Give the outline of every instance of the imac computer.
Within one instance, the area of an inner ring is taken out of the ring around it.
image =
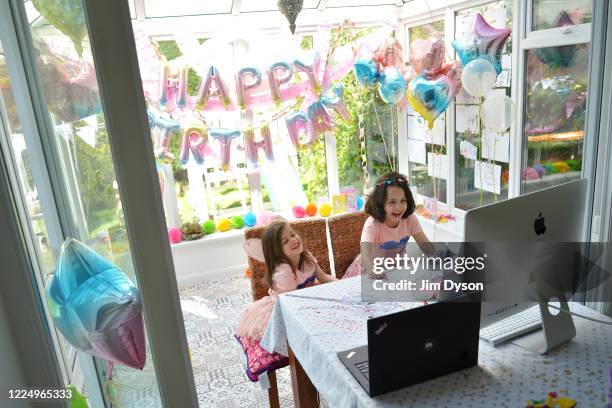
[[[565,292],[555,285],[546,285],[533,278],[539,267],[546,268],[540,261],[547,258],[546,248],[554,248],[550,243],[579,243],[584,240],[584,219],[587,189],[587,179],[581,179],[507,200],[467,211],[465,218],[465,243],[482,243],[488,252],[484,273],[485,290],[482,296],[481,321],[481,336],[494,344],[517,337],[514,343],[537,352],[544,353],[575,336],[575,329],[567,303]],[[554,315],[549,308],[549,302],[557,302],[560,306]],[[561,260],[562,266],[572,264],[572,259]],[[531,289],[533,296],[524,296]]]

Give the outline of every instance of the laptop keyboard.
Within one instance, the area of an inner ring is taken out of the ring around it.
[[[355,365],[360,372],[364,375],[366,379],[369,379],[369,361],[363,361],[365,362],[357,363]]]

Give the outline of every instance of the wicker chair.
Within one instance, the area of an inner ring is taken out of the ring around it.
[[[317,218],[309,218],[309,219],[290,221],[291,225],[301,238],[305,247],[310,251],[317,260],[318,264],[325,273],[330,274],[331,272],[326,235],[326,224],[325,219]],[[265,278],[265,274],[266,268],[265,264],[247,256],[249,266],[251,270],[251,283],[253,300],[255,301],[267,295],[269,287]],[[245,239],[249,239],[254,238],[261,239],[265,227],[259,226],[245,230]]]
[[[315,218],[310,219],[291,221],[291,225],[301,238],[305,247],[310,251],[317,260],[319,265],[324,272],[330,274],[331,271],[330,266],[326,235],[326,223],[324,219]],[[265,277],[266,268],[265,264],[247,255],[249,266],[251,270],[251,282],[252,296],[254,301],[258,300],[267,295],[269,287]],[[270,407],[275,408],[280,407],[278,396],[278,391],[275,371],[269,371],[268,374],[270,385],[268,392]],[[245,230],[245,241],[252,238],[261,239],[265,227],[259,226]]]
[[[367,213],[360,211],[333,216],[328,219],[329,232],[335,272],[335,276],[340,280],[354,259],[356,255],[360,253],[360,242],[362,229],[365,222],[368,217]]]

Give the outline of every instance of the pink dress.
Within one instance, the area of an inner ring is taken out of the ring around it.
[[[364,224],[361,237],[361,242],[380,243],[380,247],[383,249],[403,250],[410,237],[423,231],[415,214],[412,214],[406,218],[401,220],[397,227],[393,228],[382,223],[370,216]],[[359,254],[348,268],[342,279],[358,276],[364,272],[361,263],[361,257]]]
[[[278,295],[282,293],[315,285],[316,273],[316,265],[306,260],[303,271],[297,270],[294,274],[289,264],[281,264],[277,266],[272,276],[272,288],[269,289],[269,296],[266,296],[254,302],[247,307],[240,317],[236,330],[236,335],[242,337],[250,337],[256,341],[260,341],[266,328],[275,303]]]

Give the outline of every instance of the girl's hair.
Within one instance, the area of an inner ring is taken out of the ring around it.
[[[366,200],[365,211],[379,222],[384,222],[386,215],[384,207],[387,199],[387,187],[394,186],[401,188],[404,192],[407,202],[407,210],[401,215],[405,219],[415,211],[416,207],[414,199],[410,190],[407,177],[397,172],[390,172],[378,179],[373,190]]]
[[[294,274],[296,273],[296,268],[285,255],[282,248],[282,230],[290,224],[284,220],[277,220],[268,225],[265,230],[262,237],[262,244],[264,257],[267,269],[266,272],[266,279],[270,287],[272,287],[272,276],[277,266],[284,263],[290,265]],[[315,263],[313,256],[304,248],[301,254],[297,268],[303,270],[305,261],[308,260]]]

